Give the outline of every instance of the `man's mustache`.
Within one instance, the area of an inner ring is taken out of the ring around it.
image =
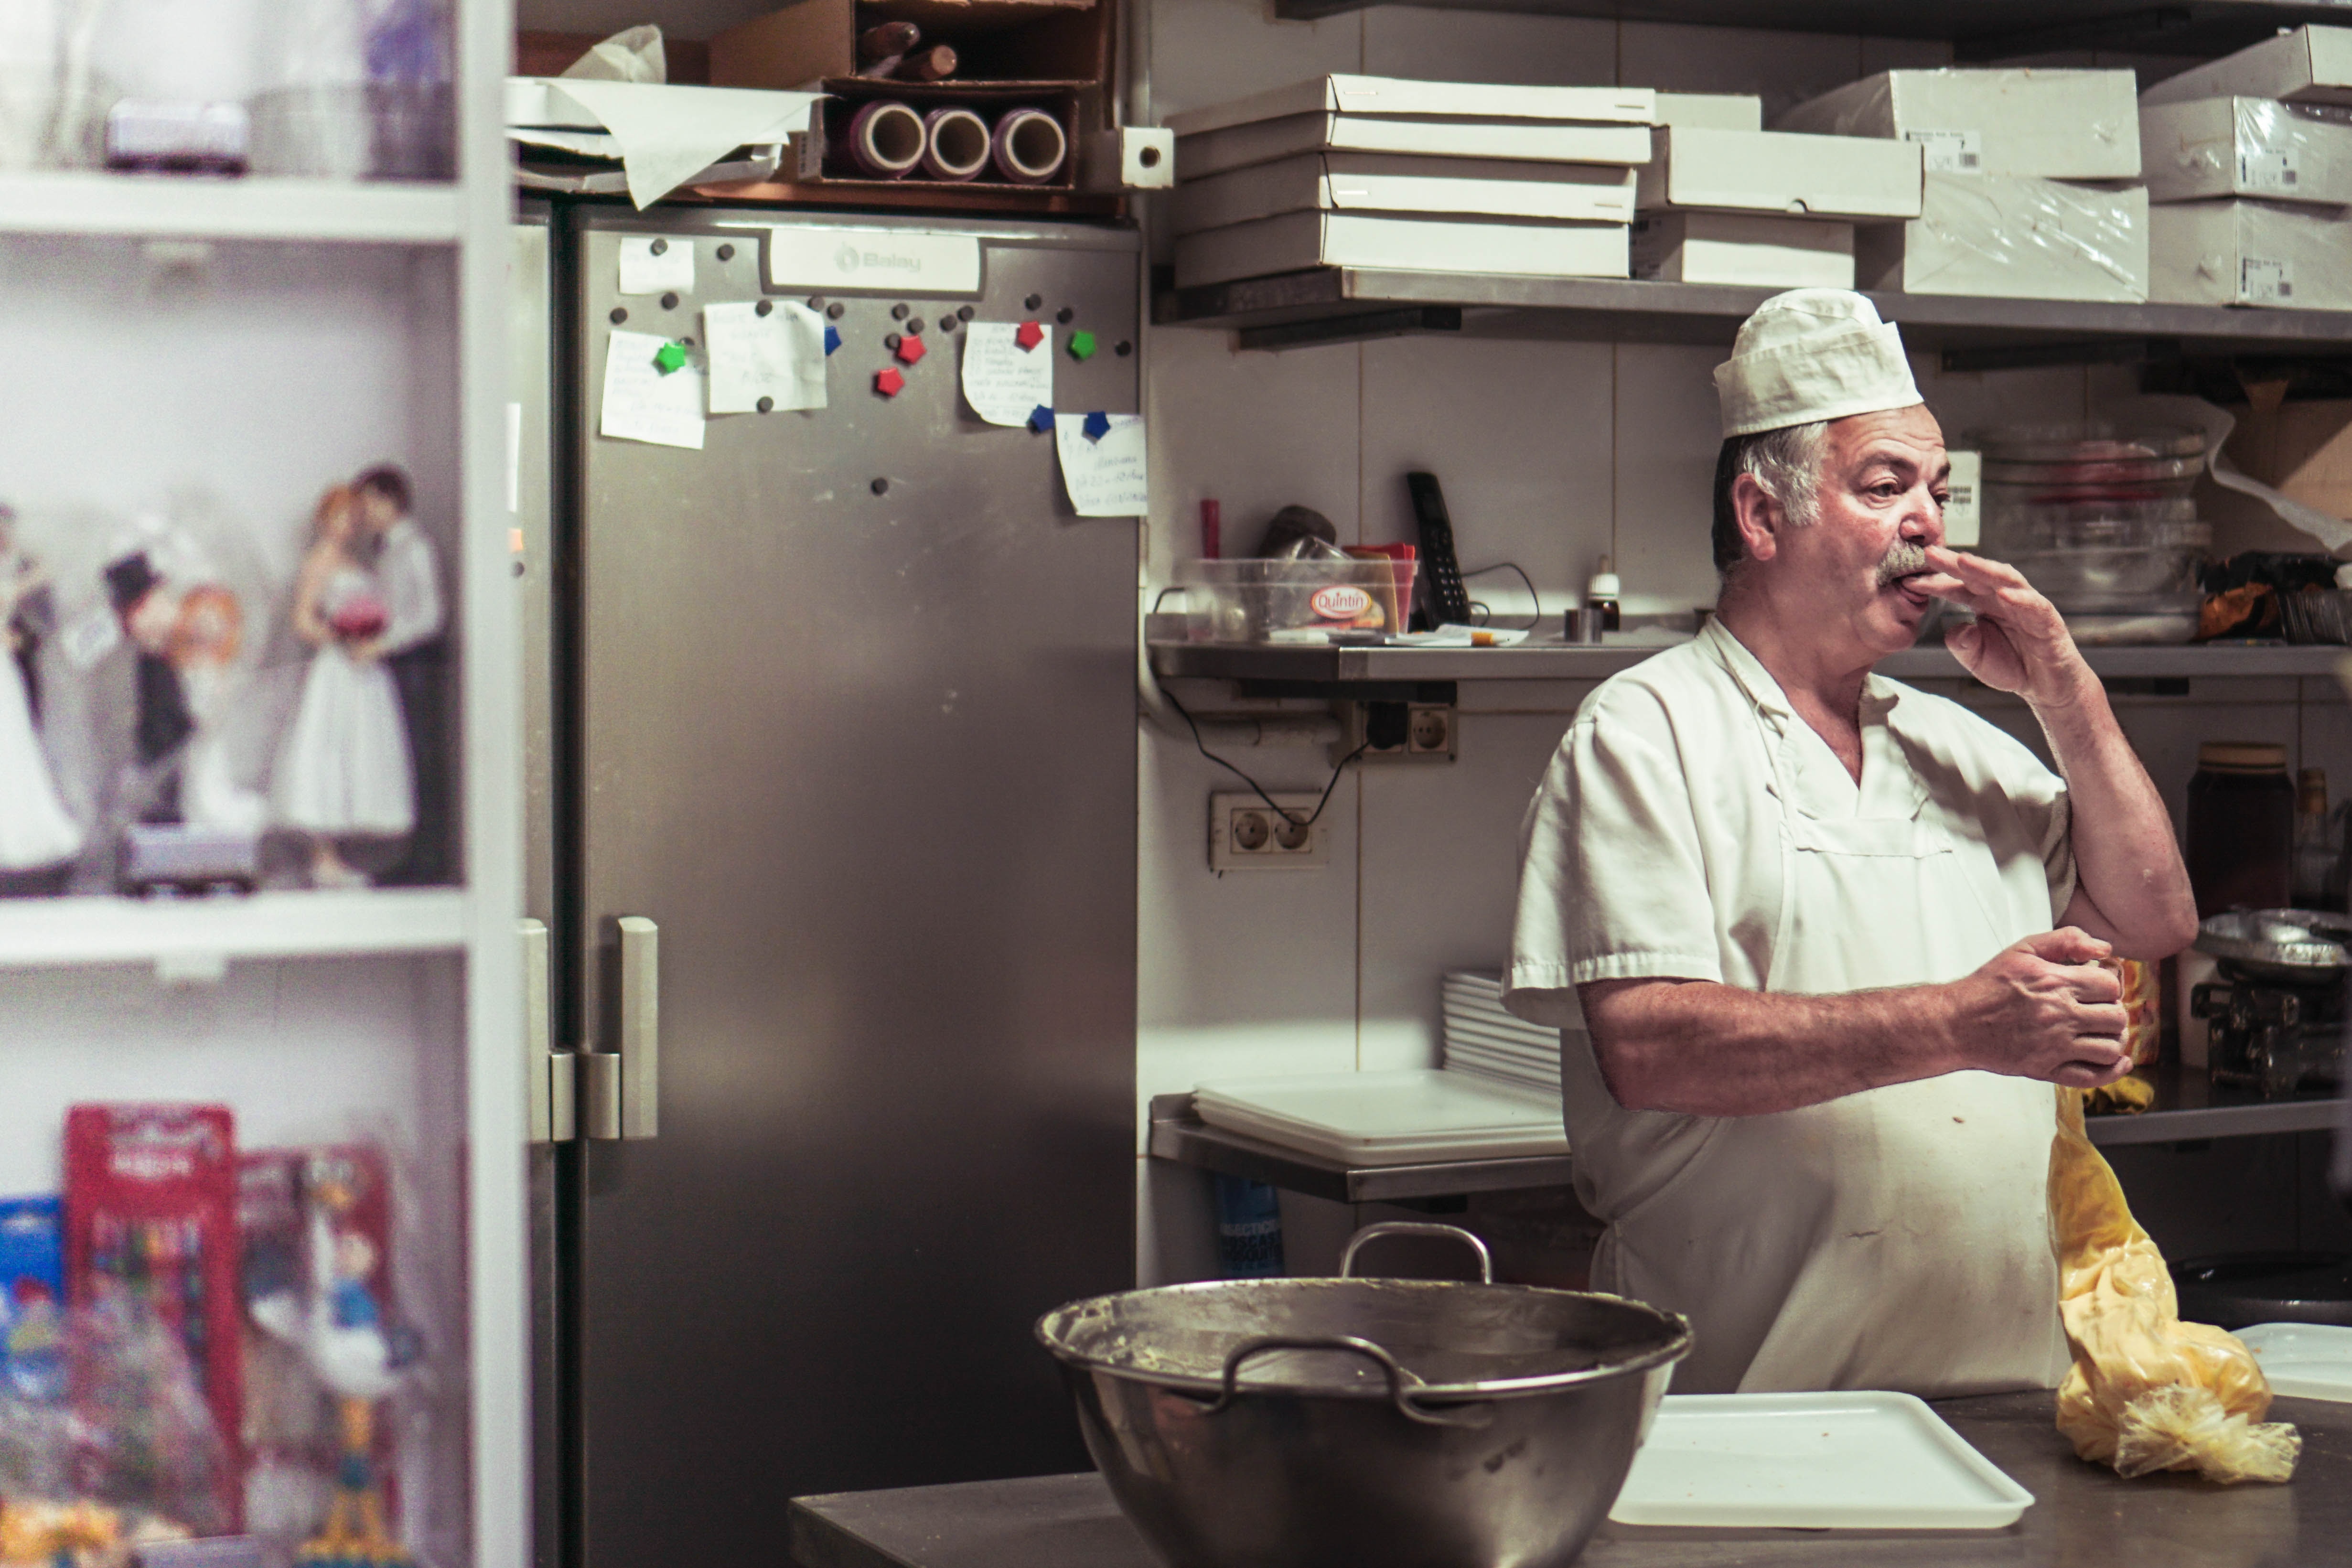
[[[1913,542],[1898,541],[1890,548],[1878,571],[1877,579],[1880,589],[1890,586],[1902,579],[1922,574],[1932,568],[1922,546]]]

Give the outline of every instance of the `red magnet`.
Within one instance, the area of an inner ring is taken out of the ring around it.
[[[874,384],[877,393],[887,397],[895,397],[906,384],[904,376],[895,368],[887,368],[876,374]]]
[[[1044,339],[1044,331],[1038,322],[1033,320],[1022,321],[1016,330],[1015,338],[1016,343],[1024,351],[1033,349]]]
[[[898,358],[907,364],[911,365],[919,362],[926,353],[924,341],[921,337],[913,335],[903,335],[895,352]]]

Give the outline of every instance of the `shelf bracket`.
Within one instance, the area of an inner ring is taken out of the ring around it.
[[[1462,327],[1462,309],[1456,306],[1422,306],[1238,329],[1238,346],[1244,350],[1278,351],[1282,349],[1381,339],[1428,331],[1459,332]]]

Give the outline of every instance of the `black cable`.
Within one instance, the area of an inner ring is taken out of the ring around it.
[[[1540,625],[1542,618],[1540,597],[1529,575],[1517,563],[1506,561],[1459,574],[1465,579],[1507,570],[1517,574],[1528,590],[1535,611],[1525,628],[1510,628],[1531,630]]]
[[[1150,613],[1158,613],[1166,597],[1171,594],[1185,592],[1183,585],[1170,585],[1159,591],[1150,607]]]
[[[1173,693],[1163,689],[1162,695],[1184,720],[1202,755],[1241,779],[1274,812],[1294,826],[1311,827],[1319,818],[1347,766],[1370,748],[1370,739],[1339,761],[1313,812],[1302,821],[1275,801],[1258,782],[1235,765],[1208,750],[1193,718]]]

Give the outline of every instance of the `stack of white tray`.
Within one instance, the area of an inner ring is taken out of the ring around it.
[[[1498,973],[1451,972],[1444,977],[1444,1067],[1450,1071],[1478,1076],[1502,1084],[1557,1097],[1559,1091],[1561,1039],[1559,1029],[1524,1022],[1507,1013],[1502,1005],[1503,985]]]
[[[1328,1074],[1202,1083],[1195,1089],[1194,1109],[1204,1123],[1353,1167],[1386,1166],[1566,1153],[1568,1148],[1557,1098],[1459,1073],[1431,1068]]]
[[[1182,289],[1321,266],[1568,277],[1627,277],[1635,167],[1647,162],[1659,95],[1648,89],[1508,86],[1331,75],[1243,100],[1173,115],[1180,183],[1172,200],[1176,281]]]

